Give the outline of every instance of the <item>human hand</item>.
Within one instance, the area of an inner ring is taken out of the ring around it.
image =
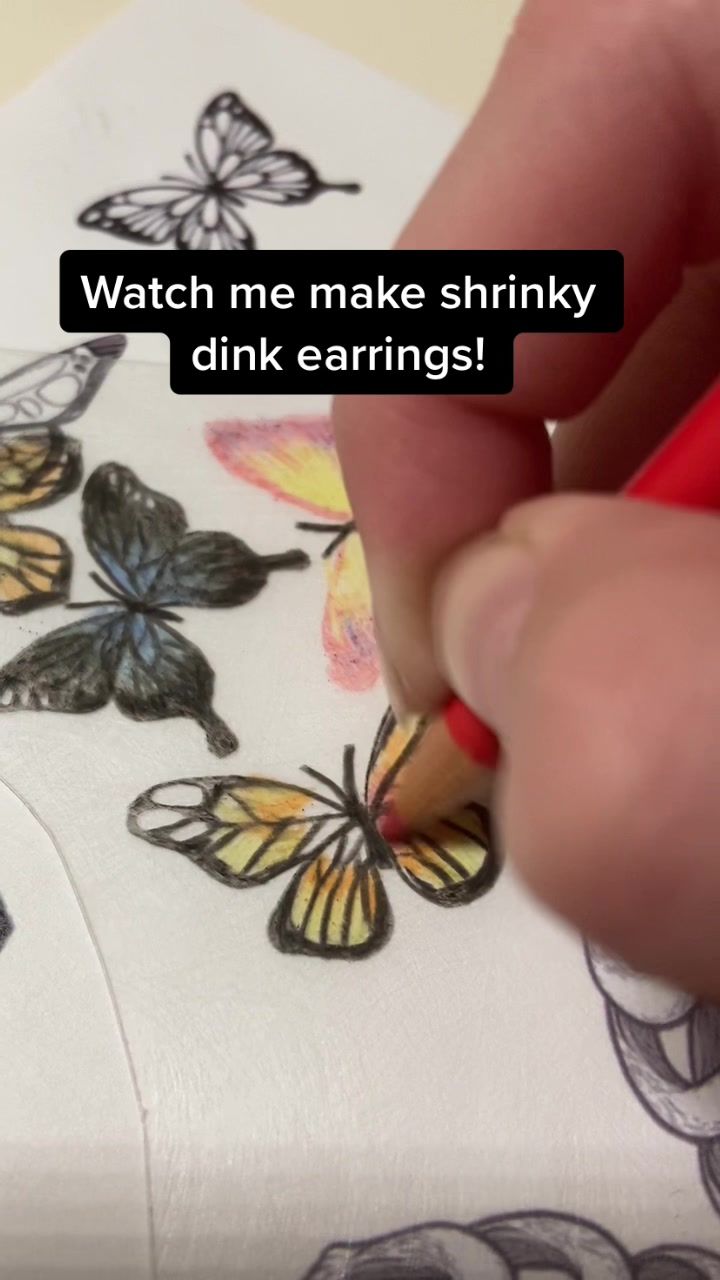
[[[401,248],[617,248],[626,256],[626,326],[618,335],[526,335],[515,344],[515,389],[510,396],[467,400],[440,397],[342,398],[334,406],[338,446],[370,570],[378,635],[394,702],[399,711],[436,709],[450,686],[497,730],[505,748],[495,807],[504,844],[533,888],[554,908],[633,964],[720,999],[720,631],[720,523],[713,517],[664,510],[616,498],[557,496],[522,502],[551,488],[598,489],[617,488],[720,369],[720,79],[720,21],[715,0],[529,0],[489,95],[399,242]],[[549,450],[543,418],[562,419]],[[499,537],[483,537],[501,521]]]

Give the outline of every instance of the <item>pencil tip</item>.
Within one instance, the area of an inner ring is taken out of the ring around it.
[[[398,813],[393,803],[391,801],[379,819],[377,825],[380,836],[389,843],[394,843],[407,839],[410,833],[409,829]]]

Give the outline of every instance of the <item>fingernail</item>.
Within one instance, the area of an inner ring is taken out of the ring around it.
[[[433,654],[430,611],[431,594],[418,573],[410,571],[403,575],[385,572],[382,566],[375,566],[372,578],[372,588],[375,630],[383,676],[396,718],[401,721],[441,703],[447,690]]]
[[[495,725],[501,725],[506,673],[534,600],[537,581],[537,565],[531,550],[524,543],[493,535],[469,551],[451,572],[441,592],[437,611],[439,644],[445,671],[455,692],[474,710]]]
[[[388,697],[389,703],[398,724],[402,723],[409,715],[409,706],[401,677],[380,649],[379,660],[381,673]]]

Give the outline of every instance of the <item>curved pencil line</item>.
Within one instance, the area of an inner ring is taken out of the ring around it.
[[[151,1170],[150,1148],[145,1120],[146,1110],[143,1103],[138,1078],[115,991],[105,959],[76,882],[65,857],[52,831],[33,806],[4,777],[0,782],[31,815],[48,838],[57,855],[84,924],[104,982],[124,1055],[137,1108],[142,1136],[150,1271],[152,1280],[158,1280],[157,1257]]]

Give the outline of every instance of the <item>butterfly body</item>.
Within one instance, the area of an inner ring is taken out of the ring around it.
[[[129,830],[150,843],[181,852],[215,878],[234,888],[247,888],[293,869],[293,876],[269,922],[269,938],[280,951],[351,960],[366,956],[383,946],[392,932],[392,914],[382,877],[393,869],[419,894],[438,905],[452,906],[470,902],[492,885],[496,870],[487,813],[474,805],[433,832],[413,836],[405,845],[391,846],[379,833],[377,823],[395,776],[417,744],[423,728],[399,729],[389,712],[381,723],[371,755],[363,795],[355,780],[353,745],[344,748],[342,784],[311,768],[303,770],[319,789],[284,784],[274,779],[255,776],[192,778],[155,786],[135,800],[128,814]]]
[[[232,92],[223,92],[211,100],[201,114],[195,130],[195,154],[185,156],[190,172],[182,177],[167,176],[154,185],[126,189],[93,203],[78,216],[79,225],[138,242],[157,245],[173,241],[177,249],[255,249],[255,236],[240,213],[252,201],[279,205],[306,203],[323,192],[333,190],[353,193],[359,190],[357,184],[325,184],[311,164],[294,151],[274,150],[271,130]]]
[[[210,749],[217,755],[227,755],[237,747],[237,737],[213,710],[214,674],[201,650],[168,624],[182,621],[174,607],[227,607],[247,602],[260,592],[273,569],[305,566],[308,557],[297,551],[261,557],[232,534],[188,531],[184,510],[175,500],[143,484],[130,469],[111,462],[95,469],[83,492],[83,528],[87,546],[104,575],[90,575],[107,599],[71,604],[70,609],[93,610],[90,615],[41,637],[0,669],[0,710],[44,710],[74,713],[92,712],[112,701],[132,720],[152,720],[183,716],[193,719],[204,729]]]

